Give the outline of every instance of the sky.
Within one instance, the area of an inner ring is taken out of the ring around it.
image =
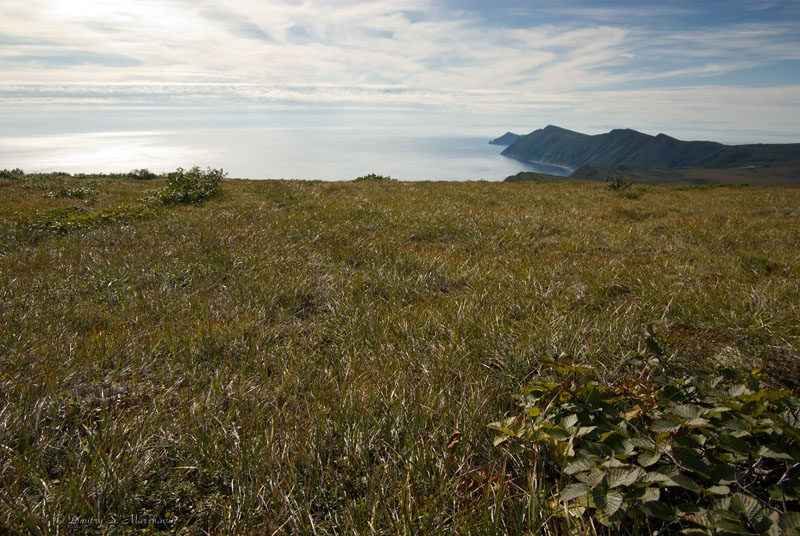
[[[800,0],[613,1],[413,0],[23,0],[0,0],[0,135],[136,129],[284,125],[300,128],[365,125],[500,135],[507,130],[526,133],[551,123],[591,134],[627,127],[653,134],[662,132],[684,139],[710,139],[730,143],[759,142],[800,142]]]

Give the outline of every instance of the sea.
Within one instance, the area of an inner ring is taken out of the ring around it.
[[[166,130],[119,130],[0,135],[0,168],[22,168],[26,173],[35,172],[66,171],[72,173],[121,172],[144,168],[159,172],[195,166],[225,169],[229,177],[258,179],[349,180],[371,173],[408,181],[430,180],[453,181],[485,180],[498,181],[524,170],[566,176],[569,172],[562,168],[520,162],[500,155],[504,147],[488,144],[489,140],[503,132],[488,132],[484,135],[444,135],[417,129],[339,128],[248,127],[244,128],[201,128]]]

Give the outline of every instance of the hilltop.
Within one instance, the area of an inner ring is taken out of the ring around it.
[[[503,151],[503,155],[526,162],[537,162],[568,167],[573,170],[590,163],[620,168],[699,169],[733,169],[738,168],[763,169],[768,168],[771,173],[779,173],[781,178],[776,182],[793,183],[800,182],[797,172],[800,168],[800,144],[771,144],[727,145],[710,141],[682,141],[664,134],[653,136],[630,129],[616,129],[601,135],[589,135],[550,125],[519,138]],[[756,183],[759,178],[756,172]]]
[[[507,132],[502,136],[492,140],[488,143],[493,145],[508,146],[512,144],[520,138],[521,136],[517,134],[511,132]]]

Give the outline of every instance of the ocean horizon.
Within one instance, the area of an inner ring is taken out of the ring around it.
[[[42,135],[0,135],[0,168],[22,168],[26,173],[61,171],[73,173],[124,172],[134,169],[147,168],[158,173],[193,166],[223,168],[231,178],[322,180],[349,180],[371,173],[408,181],[431,180],[456,181],[478,180],[499,181],[522,170],[565,176],[570,173],[563,168],[523,162],[502,156],[503,147],[489,144],[489,140],[503,132],[455,136],[414,129],[357,128],[244,127],[229,128],[107,131],[95,132],[64,132]]]

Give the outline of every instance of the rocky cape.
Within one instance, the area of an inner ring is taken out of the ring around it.
[[[708,141],[682,141],[663,134],[653,136],[629,129],[616,129],[604,134],[588,135],[551,125],[517,138],[501,153],[505,156],[526,162],[541,163],[569,168],[575,170],[586,164],[597,164],[619,168],[646,168],[679,169],[695,168],[710,169],[776,167],[800,169],[800,144],[769,144],[729,145]]]

